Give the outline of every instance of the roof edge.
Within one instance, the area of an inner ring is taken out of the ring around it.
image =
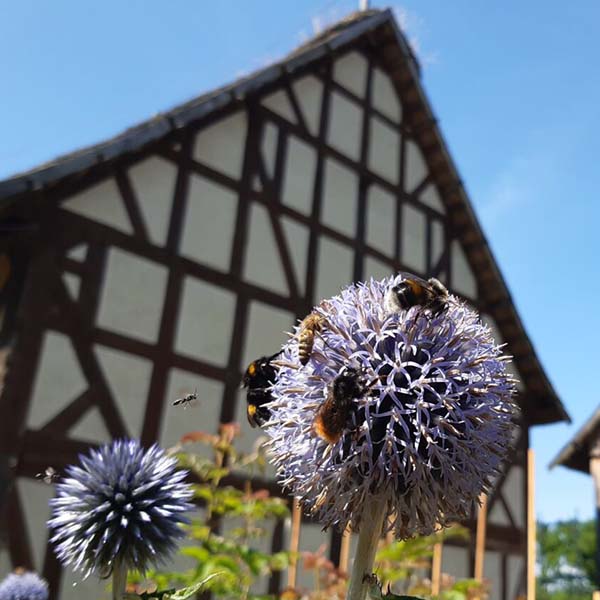
[[[365,13],[352,13],[346,20],[337,23],[306,44],[293,50],[282,59],[271,65],[256,71],[236,81],[189,100],[123,131],[109,139],[60,156],[32,169],[15,174],[0,182],[0,207],[6,201],[25,193],[39,190],[77,172],[108,162],[125,154],[140,150],[148,144],[187,126],[213,112],[239,101],[276,81],[281,75],[291,74],[315,60],[351,44],[357,38],[387,23],[398,29],[392,12],[389,8],[382,11],[372,10]],[[413,53],[409,50],[411,62],[418,71],[418,64]],[[343,26],[345,21],[350,22],[337,33],[335,29]],[[406,47],[406,43],[400,33],[401,44]]]

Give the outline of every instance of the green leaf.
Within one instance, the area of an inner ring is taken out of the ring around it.
[[[188,587],[180,589],[166,597],[170,600],[186,600],[190,598],[196,594],[200,591],[206,586],[209,581],[222,574],[218,572],[212,574],[205,578],[201,581]]]

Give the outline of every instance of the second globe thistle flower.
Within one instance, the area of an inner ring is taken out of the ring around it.
[[[436,527],[468,516],[481,492],[488,490],[510,444],[516,407],[512,400],[515,383],[506,368],[506,357],[476,313],[453,295],[448,298],[444,310],[427,310],[420,306],[391,312],[384,301],[388,288],[403,282],[403,274],[393,278],[352,285],[314,309],[324,319],[308,362],[299,359],[297,334],[284,348],[270,406],[272,417],[266,429],[281,483],[292,491],[323,525],[359,530],[364,516],[375,502],[383,506],[399,538],[431,533]],[[339,435],[330,435],[315,418],[322,413],[324,403],[334,390],[349,397],[347,409],[342,409],[347,419]]]
[[[118,567],[125,571],[131,569],[144,572],[150,564],[166,560],[177,547],[177,540],[185,535],[179,524],[187,521],[182,514],[191,509],[192,488],[183,481],[187,473],[176,469],[176,460],[155,445],[146,450],[136,440],[117,440],[111,444],[91,451],[89,455],[80,457],[81,465],[67,467],[67,475],[57,486],[57,497],[51,501],[52,515],[48,524],[53,533],[52,541],[55,545],[58,556],[63,564],[72,565],[75,569],[106,576]]]

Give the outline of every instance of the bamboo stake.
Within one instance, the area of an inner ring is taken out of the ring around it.
[[[431,595],[435,597],[439,595],[440,591],[442,558],[442,540],[434,545],[433,550],[431,570]]]
[[[351,532],[349,526],[347,526],[342,536],[341,542],[339,564],[339,570],[345,573],[348,573],[349,554],[350,550]]]
[[[293,554],[297,554],[299,547],[299,543],[301,520],[302,513],[300,503],[298,499],[294,498],[293,503],[292,516],[292,520],[289,551]],[[289,588],[296,588],[297,570],[297,559],[294,555],[290,560],[290,564],[288,570],[288,581],[287,583]]]
[[[534,450],[529,448],[527,454],[527,557],[527,600],[535,600],[536,595],[535,576],[536,548],[536,531],[535,508],[535,459]]]
[[[487,496],[481,493],[480,500],[481,503],[477,517],[476,542],[475,553],[474,578],[480,583],[483,579],[486,533],[487,509]]]

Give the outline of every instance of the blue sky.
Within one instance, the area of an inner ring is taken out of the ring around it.
[[[595,65],[600,52],[597,24],[600,20],[600,4],[587,0],[572,3],[544,1],[488,3],[442,0],[425,2],[416,0],[393,5],[422,61],[424,85],[489,241],[541,361],[573,419],[573,424],[536,427],[532,438],[538,461],[538,515],[545,519],[592,516],[593,492],[590,478],[561,468],[550,471],[545,467],[560,448],[599,404],[600,393],[595,387],[600,327],[598,266],[600,205],[596,199],[600,182],[600,80]],[[0,101],[0,178],[105,138],[174,105],[271,62],[311,35],[315,26],[331,23],[359,5],[357,0],[305,0],[301,2],[222,0],[215,2],[104,1],[97,3],[69,0],[4,2],[0,2],[0,68],[3,86]]]

